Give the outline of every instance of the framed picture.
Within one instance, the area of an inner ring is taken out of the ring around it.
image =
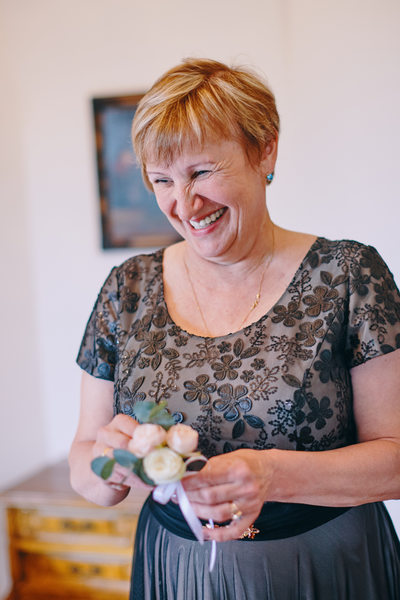
[[[97,98],[92,99],[95,125],[98,176],[103,248],[153,247],[166,246],[181,239],[158,207],[154,195],[144,186],[140,169],[137,165],[131,142],[131,124],[138,103],[143,95],[129,95],[120,97]]]

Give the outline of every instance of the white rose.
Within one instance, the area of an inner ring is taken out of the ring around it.
[[[184,462],[181,456],[169,448],[167,447],[162,447],[152,451],[143,460],[143,468],[146,474],[156,485],[174,482],[180,480],[184,474],[186,470]]]
[[[198,432],[191,427],[183,424],[178,424],[172,426],[168,431],[166,441],[169,447],[176,452],[183,455],[189,454],[195,451],[198,445]]]
[[[160,425],[154,424],[143,424],[136,427],[134,431],[131,439],[128,444],[128,450],[134,454],[139,458],[143,458],[158,446],[166,442],[166,431]]]

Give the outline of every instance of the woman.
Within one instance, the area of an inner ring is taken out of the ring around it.
[[[197,517],[217,521],[221,526],[205,530],[206,539],[218,541],[216,568],[208,573],[209,545],[193,541],[175,503],[163,507],[150,500],[143,508],[136,538],[132,592],[135,599],[347,599],[379,600],[400,598],[400,546],[381,501],[400,496],[400,414],[398,402],[400,375],[400,297],[391,274],[375,250],[353,241],[329,241],[320,237],[285,230],[272,223],[265,202],[265,185],[272,181],[277,155],[279,120],[272,92],[253,74],[210,60],[188,60],[162,76],[140,102],[133,124],[133,144],[147,184],[154,191],[159,206],[184,241],[150,255],[136,256],[111,272],[100,293],[86,331],[78,359],[83,371],[81,418],[70,456],[72,485],[87,498],[102,504],[116,504],[139,482],[120,468],[105,483],[90,472],[90,459],[114,448],[126,448],[137,422],[132,418],[135,403],[144,399],[165,400],[176,419],[193,426],[200,434],[200,449],[210,460],[201,471],[183,482]]]

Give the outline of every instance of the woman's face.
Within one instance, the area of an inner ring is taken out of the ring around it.
[[[261,234],[267,215],[265,197],[265,176],[274,170],[276,151],[275,143],[268,147],[262,160],[257,165],[251,165],[240,144],[232,139],[207,142],[202,149],[189,148],[168,165],[151,161],[146,164],[146,170],[153,187],[159,207],[177,231],[201,257],[217,262],[226,263],[234,262],[246,257],[257,239],[257,233]]]

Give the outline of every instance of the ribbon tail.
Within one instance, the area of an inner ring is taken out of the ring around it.
[[[174,494],[176,494],[180,509],[187,523],[198,541],[203,545],[204,541],[203,528],[201,522],[195,514],[184,489],[180,481],[167,484],[158,485],[153,490],[152,495],[154,500],[162,504],[166,504]],[[216,544],[215,540],[212,540],[211,545],[211,549],[209,565],[209,572],[213,571],[216,559]],[[212,519],[209,519],[210,528],[214,528],[214,523]]]
[[[209,566],[209,572],[213,572],[212,571],[215,565],[216,557],[216,541],[214,540],[212,540],[211,550]]]
[[[216,557],[216,541],[212,539],[211,548],[210,558],[209,565],[209,572],[211,573],[215,565]],[[212,519],[209,519],[209,523],[212,529],[214,529],[214,523]]]
[[[200,521],[194,512],[192,507],[189,501],[182,485],[180,481],[176,485],[176,492],[180,508],[184,517],[196,538],[200,543],[204,543],[204,538],[203,533],[202,526]]]

